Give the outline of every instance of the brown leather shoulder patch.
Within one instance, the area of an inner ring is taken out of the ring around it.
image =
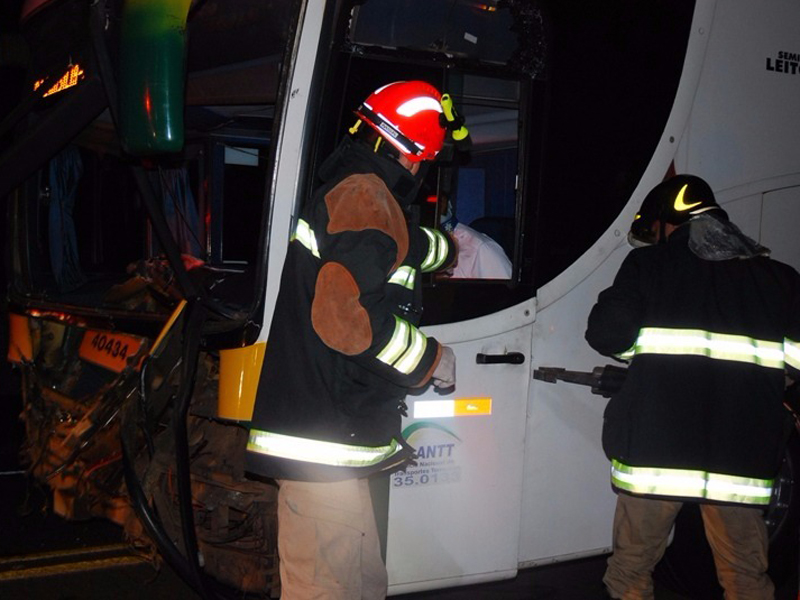
[[[359,303],[360,291],[351,273],[341,263],[329,262],[321,268],[317,278],[311,314],[313,328],[325,344],[335,350],[350,356],[359,354],[368,349],[372,342],[372,332],[369,316],[365,308]]]
[[[397,255],[393,270],[400,266],[407,255],[409,242],[407,224],[402,210],[382,180],[374,174],[355,174],[346,178],[332,189],[325,197],[326,206],[329,214],[328,233],[333,234],[349,231],[361,231],[367,229],[375,229],[386,234],[394,240],[397,246]]]

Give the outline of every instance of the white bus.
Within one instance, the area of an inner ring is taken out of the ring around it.
[[[800,5],[784,0],[661,0],[656,2],[560,0],[174,0],[157,3],[114,0],[26,0],[20,26],[32,56],[19,103],[0,124],[0,192],[8,209],[9,359],[22,373],[28,469],[52,488],[54,510],[69,519],[100,515],[121,524],[132,541],[152,545],[197,589],[212,595],[215,583],[263,595],[278,593],[273,486],[246,478],[242,465],[247,426],[286,249],[300,207],[315,185],[316,169],[354,120],[352,110],[374,89],[395,79],[424,79],[449,92],[472,133],[472,151],[446,150],[428,172],[415,211],[433,225],[449,201],[459,221],[495,239],[512,263],[509,279],[428,278],[423,284],[425,330],[454,349],[458,363],[458,387],[444,396],[429,388],[409,397],[403,432],[418,454],[417,466],[372,480],[392,595],[515,577],[519,569],[609,552],[614,501],[600,439],[605,398],[584,385],[552,384],[558,378],[600,385],[595,368],[607,364],[582,338],[589,310],[628,252],[625,233],[645,194],[670,172],[695,173],[708,181],[733,221],[781,260],[800,268],[800,39]],[[767,514],[773,540],[772,575],[778,581],[787,576],[798,533],[798,455],[791,444]],[[666,583],[707,599],[715,579],[699,558],[682,550],[703,537],[687,510],[659,574]]]

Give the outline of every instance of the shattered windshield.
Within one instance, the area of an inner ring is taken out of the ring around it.
[[[200,289],[236,314],[254,304],[264,252],[262,234],[268,214],[267,199],[271,134],[281,66],[288,38],[292,2],[247,0],[204,2],[188,12],[184,49],[175,56],[185,56],[185,83],[179,105],[169,106],[171,92],[158,96],[158,90],[172,85],[156,64],[125,68],[127,54],[147,60],[141,44],[153,44],[151,32],[126,31],[122,3],[117,3],[99,53],[91,51],[98,43],[88,3],[75,0],[43,8],[23,25],[29,45],[45,46],[31,63],[15,126],[13,146],[0,159],[5,184],[19,172],[20,183],[10,195],[11,261],[10,280],[12,296],[26,303],[51,303],[98,310],[169,314],[188,288]],[[142,132],[145,145],[174,134],[158,110],[181,124],[178,150],[164,145],[142,151]],[[58,22],[68,18],[73,25],[73,35],[56,40],[50,35]],[[140,118],[135,94],[127,93],[125,102],[108,101],[126,91],[143,89]]]

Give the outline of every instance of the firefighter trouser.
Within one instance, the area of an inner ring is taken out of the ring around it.
[[[613,551],[603,580],[612,598],[627,600],[654,600],[652,571],[665,552],[670,530],[683,503],[637,497],[620,493],[618,497],[614,525]],[[768,540],[761,509],[747,507],[700,504],[707,539],[713,551],[718,580],[725,590],[725,600],[774,600],[774,586],[766,573]]]
[[[282,593],[281,600],[383,600],[387,593],[387,572],[381,556],[379,539],[367,480],[353,480],[330,483],[304,482],[279,480],[278,509],[278,544]]]

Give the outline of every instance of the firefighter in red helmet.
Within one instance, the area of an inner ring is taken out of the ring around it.
[[[433,385],[445,388],[455,385],[454,352],[420,331],[421,273],[447,269],[456,254],[450,237],[438,230],[419,226],[408,209],[420,186],[420,162],[435,159],[448,133],[462,130],[451,110],[445,111],[439,90],[421,80],[387,84],[370,95],[356,111],[357,123],[319,170],[323,182],[302,210],[287,256],[267,345],[246,455],[247,470],[254,475],[274,478],[279,484],[278,530],[283,599],[288,600],[311,598],[384,598],[388,590],[367,480],[371,474],[400,469],[413,457],[413,450],[401,435],[401,416],[405,410],[404,398],[409,388]]]
[[[774,587],[767,574],[767,534],[762,514],[770,500],[772,486],[792,423],[783,401],[786,374],[796,379],[800,365],[800,275],[792,268],[768,257],[768,250],[739,231],[716,201],[710,185],[695,175],[677,175],[656,186],[646,197],[632,225],[629,238],[640,247],[628,253],[611,287],[601,293],[589,316],[586,340],[600,353],[630,361],[626,382],[605,408],[602,446],[611,463],[611,483],[618,496],[614,527],[614,545],[604,579],[610,598],[653,599],[652,571],[664,553],[673,521],[684,502],[699,505],[725,598],[774,599]]]

